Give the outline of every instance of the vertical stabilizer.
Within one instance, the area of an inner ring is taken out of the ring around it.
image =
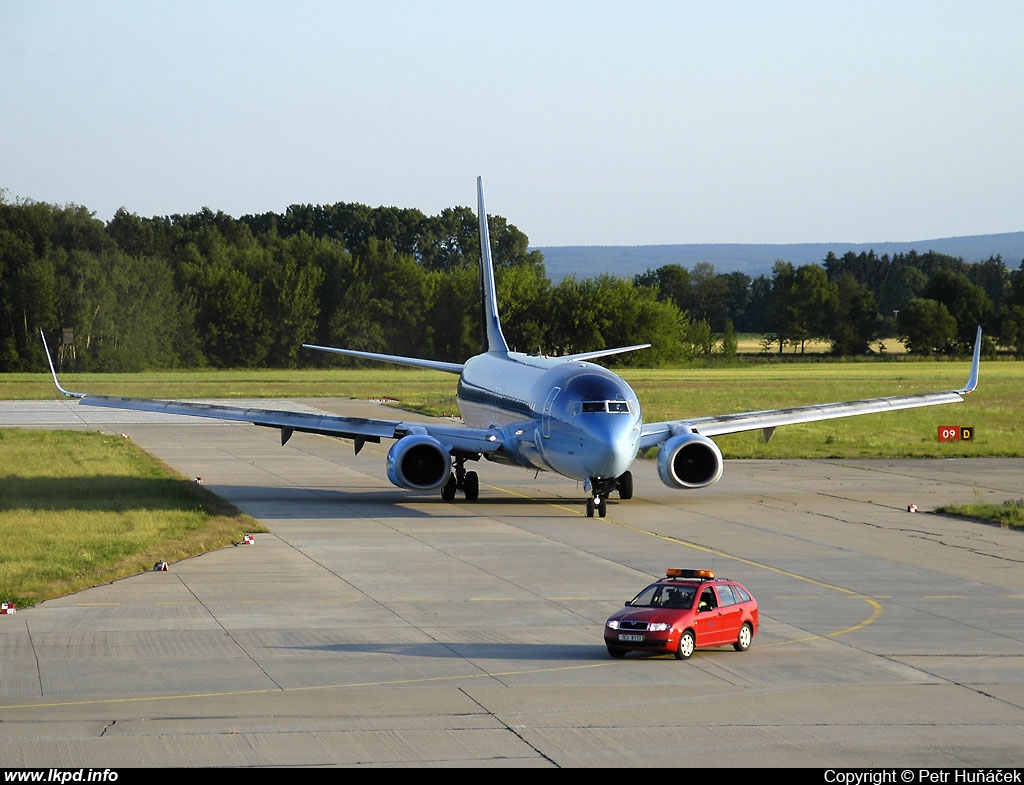
[[[482,334],[483,352],[508,352],[508,347],[501,330],[497,306],[494,272],[484,199],[482,177],[478,177],[478,214],[480,229],[481,257],[481,276]]]

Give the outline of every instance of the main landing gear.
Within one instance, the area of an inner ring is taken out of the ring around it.
[[[633,494],[633,480],[631,472],[627,471],[617,478],[612,479],[604,478],[590,478],[587,484],[592,492],[586,503],[586,514],[588,518],[593,518],[596,510],[600,518],[606,517],[607,511],[607,501],[609,494],[613,491],[617,491],[621,500],[631,499]]]
[[[476,501],[479,496],[479,479],[476,472],[466,470],[464,466],[466,458],[462,457],[455,457],[452,472],[447,482],[442,489],[442,498],[445,502],[454,500],[457,491],[462,491],[467,501]]]

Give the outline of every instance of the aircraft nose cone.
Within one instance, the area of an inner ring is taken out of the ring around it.
[[[592,443],[592,448],[588,453],[587,469],[589,476],[600,477],[617,477],[629,469],[637,454],[640,434],[640,423],[630,417],[611,416],[587,429]]]

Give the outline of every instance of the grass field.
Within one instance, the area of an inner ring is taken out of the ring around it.
[[[117,435],[96,432],[0,429],[0,600],[16,603],[19,607],[149,569],[158,561],[172,562],[242,541],[243,534],[267,531],[262,525]]]
[[[174,561],[239,541],[244,533],[266,531],[260,525],[119,437],[93,433],[8,429],[0,431],[0,600],[15,602],[21,607],[151,568],[157,560]],[[1024,362],[993,361],[982,363],[979,388],[961,404],[899,411],[781,428],[767,445],[757,432],[717,438],[726,458],[1024,457]],[[708,367],[622,371],[643,403],[645,421],[956,388],[967,381],[968,361],[913,361],[907,359],[872,362],[772,362],[717,364]],[[457,414],[452,375],[399,368],[364,370],[308,371],[215,371],[138,374],[64,375],[61,382],[70,390],[131,396],[181,398],[342,397],[391,400],[396,407],[432,414]],[[0,375],[0,399],[57,399],[49,374]],[[1020,526],[1024,525],[1024,506],[1011,499],[999,507],[979,508],[968,498],[963,505],[940,511]],[[971,441],[939,442],[939,426],[971,426]]]
[[[801,345],[789,345],[784,348],[783,354],[788,356],[795,355],[815,355],[826,354],[831,351],[831,344],[825,341],[815,340],[810,340]],[[764,353],[764,336],[753,334],[738,334],[737,339],[737,353],[748,355],[760,355]],[[906,355],[906,347],[897,338],[883,338],[872,343],[870,348],[877,353],[888,355]],[[768,353],[773,354],[778,353],[778,347],[775,343]]]

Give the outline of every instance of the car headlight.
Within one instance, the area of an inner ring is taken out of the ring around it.
[[[619,620],[610,620],[606,622],[607,628],[614,630],[619,629]]]
[[[648,631],[655,632],[661,632],[669,630],[672,626],[668,623],[651,623],[648,627]]]

